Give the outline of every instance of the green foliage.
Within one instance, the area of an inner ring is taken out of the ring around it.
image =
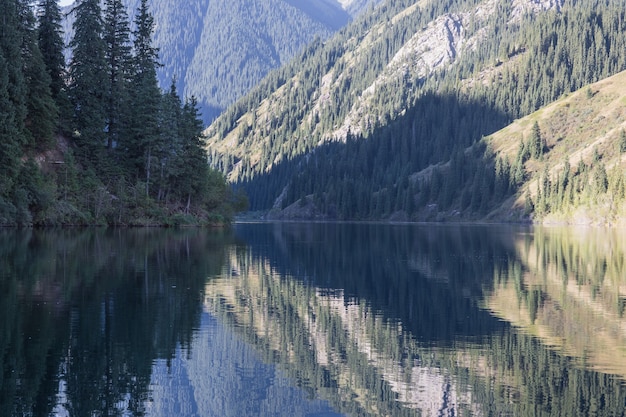
[[[16,195],[17,207],[24,217],[29,219],[29,221],[23,221],[18,218],[18,223],[25,225],[29,225],[34,222],[40,222],[43,216],[54,200],[55,195],[54,184],[45,179],[41,171],[34,161],[29,159],[22,166],[16,186]]]
[[[19,141],[20,131],[16,120],[17,116],[9,94],[9,74],[7,66],[7,62],[0,53],[0,198],[5,198],[9,197],[19,170],[20,145]]]
[[[99,1],[85,0],[75,6],[74,37],[71,42],[72,56],[67,78],[62,56],[58,3],[42,0],[39,4],[38,26],[29,2],[2,0],[3,24],[0,34],[0,224],[4,225],[179,224],[183,221],[170,221],[171,217],[183,212],[187,223],[205,224],[217,219],[220,223],[229,222],[233,212],[229,189],[221,175],[209,170],[203,148],[202,124],[194,98],[183,106],[175,90],[162,94],[157,83],[158,50],[152,46],[153,19],[144,0],[137,12],[132,41],[128,16],[121,1],[106,0],[104,14]],[[73,133],[70,139],[62,134],[66,129]],[[59,115],[59,109],[70,114]]]
[[[620,154],[625,153],[626,153],[626,132],[623,128],[621,131],[620,129],[619,142],[618,141],[619,150]]]
[[[40,0],[38,7],[38,43],[46,69],[50,78],[50,87],[53,98],[58,99],[65,87],[64,73],[65,71],[64,44],[62,36],[62,28],[61,24],[62,20],[60,8],[57,0]]]
[[[130,24],[125,10],[121,0],[105,0],[104,30],[103,37],[106,43],[106,56],[109,88],[106,99],[107,125],[107,147],[110,151],[115,144],[119,143],[129,116],[129,91],[131,87],[132,62],[130,38]]]
[[[44,149],[50,146],[54,139],[58,117],[58,110],[51,91],[51,79],[38,43],[38,32],[36,28],[36,19],[30,7],[24,4],[21,15],[23,34],[22,54],[24,58],[24,63],[23,73],[27,89],[26,101],[27,115],[24,123],[27,130],[27,147],[37,149]]]
[[[546,149],[545,141],[542,137],[538,122],[535,121],[532,127],[531,134],[528,140],[528,144],[527,148],[531,158],[540,159]]]
[[[74,139],[78,147],[77,151],[81,159],[88,162],[90,166],[96,166],[102,159],[102,151],[105,140],[106,118],[106,93],[109,89],[108,82],[106,56],[106,44],[102,36],[103,27],[102,12],[98,0],[86,0],[80,2],[76,9],[77,16],[73,26],[75,35],[69,45],[72,50],[72,59],[69,70],[70,83],[69,88],[69,93],[74,111]]]
[[[194,7],[179,7],[175,5],[155,7],[155,20],[170,30],[159,30],[155,35],[155,41],[160,45],[163,68],[158,70],[159,78],[167,82],[175,74],[178,78],[178,87],[184,96],[196,96],[206,122],[214,120],[223,110],[250,91],[270,72],[281,65],[287,64],[301,52],[314,38],[328,39],[337,27],[331,23],[340,19],[340,24],[346,23],[350,17],[338,7],[333,8],[331,20],[308,12],[307,8],[315,9],[320,7],[317,2],[292,2],[281,0],[200,0],[194,2]]]

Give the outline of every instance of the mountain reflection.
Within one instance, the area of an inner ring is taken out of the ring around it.
[[[547,268],[558,268],[551,263],[558,260],[569,268],[599,268],[584,250],[570,246],[573,242],[550,243],[551,233],[511,227],[444,227],[420,226],[278,224],[239,226],[238,233],[250,246],[241,246],[231,253],[229,271],[236,271],[206,284],[206,306],[210,312],[236,330],[263,355],[265,361],[279,364],[287,374],[315,396],[327,399],[340,412],[351,415],[531,415],[558,413],[564,415],[621,415],[626,404],[621,381],[610,373],[598,373],[583,367],[566,354],[555,354],[550,340],[529,331],[520,332],[480,307],[493,304],[505,281],[518,286],[516,299],[501,302],[512,309],[523,304],[543,306],[546,297],[529,283],[520,281],[515,272],[537,261]],[[560,246],[579,264],[568,264],[558,252],[537,256],[531,248]],[[599,265],[621,264],[622,255],[615,258],[606,253]],[[568,303],[560,308],[571,310],[570,316],[577,317],[576,303]],[[606,296],[614,301],[619,314],[619,296]],[[578,282],[596,279],[578,275]],[[625,348],[623,343],[614,345],[614,352]]]
[[[270,415],[296,416],[543,415],[624,415],[626,366],[624,236],[603,231],[485,226],[402,226],[355,224],[239,224],[233,233],[201,230],[129,230],[1,231],[0,236],[0,354],[0,416],[209,416]]]

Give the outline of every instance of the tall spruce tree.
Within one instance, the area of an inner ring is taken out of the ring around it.
[[[50,86],[53,97],[58,102],[59,95],[65,88],[64,72],[65,72],[64,44],[62,32],[62,18],[60,8],[57,0],[40,0],[39,5],[38,32],[38,43],[50,80]]]
[[[20,144],[18,140],[19,136],[19,130],[17,126],[16,119],[15,109],[9,93],[9,75],[8,64],[0,49],[0,224],[9,223],[9,215],[5,209],[8,205],[8,200],[10,200],[14,182],[19,172]],[[4,32],[9,28],[3,27],[0,31]]]
[[[145,182],[145,194],[149,196],[152,177],[152,170],[158,165],[154,163],[158,158],[162,147],[160,141],[161,137],[158,117],[161,99],[161,93],[158,84],[156,69],[158,65],[158,49],[152,45],[152,36],[154,28],[154,20],[148,9],[147,0],[142,0],[136,15],[134,37],[134,49],[133,88],[131,92],[131,104],[130,127],[125,150],[137,178],[143,178]]]
[[[182,168],[179,173],[178,187],[184,200],[185,212],[188,214],[192,203],[202,205],[207,197],[209,170],[205,151],[202,145],[202,129],[203,127],[198,108],[197,100],[193,96],[185,102],[182,112],[181,135],[182,141],[182,155],[183,161]]]
[[[52,144],[58,118],[58,110],[55,102],[52,97],[50,86],[51,82],[38,42],[38,33],[36,27],[36,18],[28,1],[19,1],[19,17],[22,35],[22,41],[23,73],[27,90],[26,98],[27,114],[25,121],[27,143],[30,148],[44,149]]]
[[[6,87],[12,108],[14,124],[17,130],[15,139],[21,144],[25,141],[24,134],[24,123],[26,118],[27,110],[26,100],[27,94],[27,88],[23,73],[24,68],[21,49],[22,45],[23,32],[19,19],[19,12],[21,4],[15,0],[0,0],[0,49],[5,59],[7,75],[7,83]]]
[[[173,78],[169,91],[164,94],[162,98],[160,114],[160,132],[162,136],[161,140],[163,147],[164,154],[160,161],[159,170],[159,183],[157,195],[157,201],[168,201],[172,191],[175,187],[174,180],[182,169],[184,164],[178,156],[182,154],[182,142],[180,132],[182,121],[182,104],[176,88],[176,80]]]
[[[74,111],[74,126],[78,151],[78,155],[82,160],[96,167],[102,160],[102,152],[105,143],[106,113],[106,93],[109,89],[106,56],[106,46],[103,35],[102,11],[98,0],[81,0],[76,7],[76,19],[74,23],[74,37],[70,43],[72,51],[72,58],[69,71],[70,79],[69,92]]]
[[[124,121],[127,117],[128,107],[128,88],[130,81],[132,61],[130,39],[130,25],[126,10],[121,0],[105,0],[104,37],[107,46],[106,53],[109,88],[107,99],[107,132],[108,136],[107,147],[111,150],[115,143],[119,143],[120,138],[124,130]]]
[[[59,111],[59,117],[58,126],[61,130],[69,131],[71,123],[72,109],[68,96],[66,81],[66,66],[64,52],[65,45],[63,40],[62,21],[61,11],[57,0],[40,0],[38,7],[38,43],[50,80],[50,88],[52,96]]]

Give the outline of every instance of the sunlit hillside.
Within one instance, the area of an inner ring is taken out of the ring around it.
[[[517,121],[486,138],[485,142],[497,157],[505,159],[514,167],[523,158],[524,182],[513,198],[505,203],[494,215],[501,218],[507,211],[528,209],[528,201],[532,204],[534,218],[539,221],[582,224],[595,223],[623,223],[626,218],[624,171],[626,154],[626,71],[585,87]],[[524,157],[523,153],[528,153],[537,127],[540,134],[541,154],[539,158]]]

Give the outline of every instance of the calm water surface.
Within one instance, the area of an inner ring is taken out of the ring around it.
[[[232,231],[186,230],[118,230],[0,231],[0,416],[451,416],[626,415],[626,232],[609,230],[494,226],[418,226],[343,224],[237,224]]]

